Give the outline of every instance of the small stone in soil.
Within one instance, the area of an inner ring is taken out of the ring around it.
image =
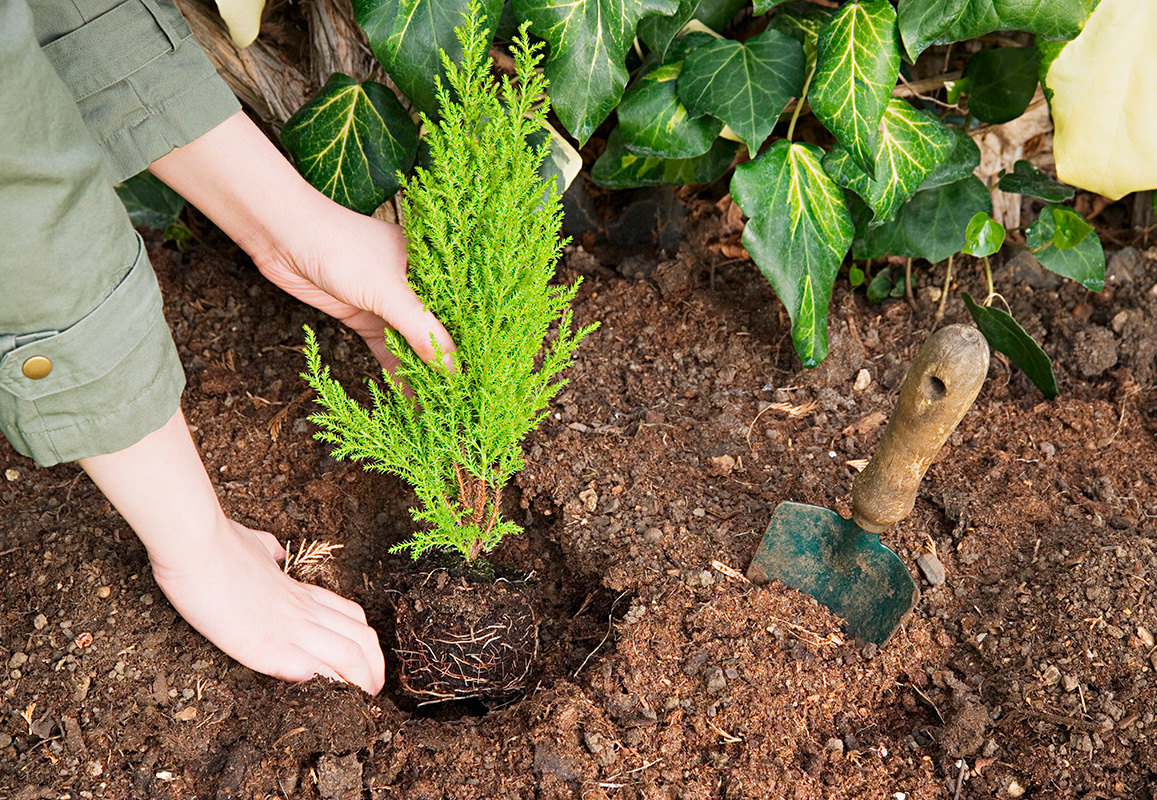
[[[853,386],[853,390],[858,391],[863,391],[871,385],[872,380],[870,372],[866,369],[860,369],[855,379]]]
[[[1137,625],[1137,635],[1139,639],[1147,649],[1152,649],[1156,644],[1154,636],[1148,629],[1141,625]]]
[[[922,553],[917,559],[917,564],[925,577],[932,586],[939,586],[944,584],[946,579],[946,573],[945,568],[940,560],[934,555],[930,553]]]

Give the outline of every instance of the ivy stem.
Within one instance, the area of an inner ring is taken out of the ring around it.
[[[794,130],[802,108],[805,102],[811,82],[817,67],[814,63],[808,74],[792,115],[786,137],[789,142],[793,139]]]
[[[954,256],[950,255],[948,259],[943,288],[937,310],[934,319],[935,322],[939,322],[943,318],[945,311],[947,298],[952,278],[953,262]]]
[[[912,258],[908,258],[906,261],[905,270],[905,289],[907,299],[910,305],[915,306],[912,284]]]
[[[994,285],[990,261],[988,256],[984,256],[983,259],[988,294],[984,302],[985,307],[989,306],[996,295]]]

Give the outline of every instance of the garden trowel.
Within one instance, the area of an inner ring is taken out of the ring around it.
[[[986,376],[989,362],[988,346],[976,327],[952,324],[934,332],[917,355],[901,386],[898,402],[876,452],[867,467],[856,477],[852,489],[852,517],[851,521],[826,508],[790,502],[780,503],[747,571],[748,579],[761,584],[772,578],[812,596],[845,620],[846,632],[881,646],[919,599],[919,590],[903,561],[880,541],[879,534],[911,512],[920,481],[940,448],[972,404]]]

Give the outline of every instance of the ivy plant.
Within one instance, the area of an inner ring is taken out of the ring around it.
[[[977,121],[997,124],[1022,115],[1053,58],[1081,31],[1097,0],[858,0],[824,5],[795,0],[596,0],[484,0],[480,37],[489,47],[505,21],[528,24],[550,53],[542,68],[550,84],[550,101],[560,123],[544,173],[560,175],[560,187],[574,174],[575,152],[599,130],[606,141],[590,171],[594,182],[611,189],[728,180],[732,196],[748,219],[742,242],[790,314],[794,347],[805,367],[818,365],[827,355],[827,319],[831,291],[844,261],[894,256],[937,263],[966,251],[969,222],[993,211],[988,189],[974,174],[980,155],[968,132]],[[333,198],[364,210],[392,193],[415,159],[416,124],[372,85],[336,76],[288,125],[284,143],[310,180]],[[471,0],[354,0],[355,14],[379,60],[413,108],[436,119],[435,86],[446,70],[437,53],[459,54],[453,30]],[[1020,165],[1001,179],[1000,189],[1043,199],[1038,219],[1024,231],[1026,246],[1044,267],[1092,289],[1103,281],[1104,259],[1097,236],[1076,223],[1076,212],[1062,205],[1073,191]],[[1033,34],[1034,46],[972,46],[962,74],[946,85],[950,102],[966,97],[969,115],[953,118],[902,87],[905,69],[929,47],[975,39],[999,31]],[[794,135],[805,112],[821,123],[802,142]],[[892,295],[896,283],[877,274],[872,297]],[[870,288],[865,265],[851,271]]]

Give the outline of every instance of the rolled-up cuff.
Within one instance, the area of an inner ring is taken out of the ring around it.
[[[177,147],[188,144],[239,110],[240,104],[217,73],[171,0],[124,0],[63,35],[50,35],[41,47],[69,89],[94,139],[101,147],[114,183],[128,178]]]
[[[11,339],[6,353],[0,340],[0,428],[16,450],[45,466],[123,450],[164,425],[178,409],[185,378],[173,341],[163,315],[159,288],[142,242],[134,266],[110,295],[86,316],[64,331],[50,331]]]

